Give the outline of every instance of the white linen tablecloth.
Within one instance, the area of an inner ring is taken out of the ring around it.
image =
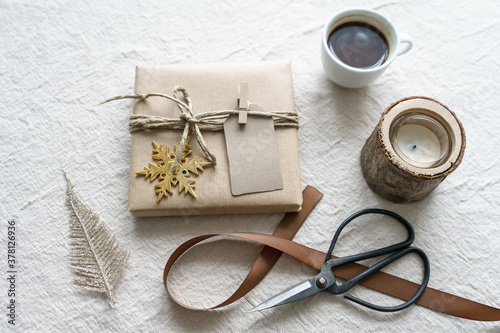
[[[410,220],[416,232],[415,244],[429,255],[432,270],[429,286],[500,308],[500,210],[500,154],[499,116],[500,92],[500,8],[494,0],[422,1],[193,1],[173,2],[155,1],[81,1],[0,1],[0,109],[1,211],[0,254],[0,331],[39,332],[281,331],[285,332],[348,331],[377,332],[462,332],[469,331],[500,332],[500,323],[483,323],[457,318],[417,306],[398,313],[381,313],[368,310],[328,293],[263,312],[244,312],[281,290],[314,274],[314,270],[285,255],[254,290],[233,305],[215,311],[195,312],[180,307],[167,297],[162,282],[163,267],[173,250],[185,240],[206,233],[240,231],[272,233],[283,214],[146,218],[133,218],[127,210],[130,137],[127,127],[133,104],[127,100],[95,108],[97,102],[111,96],[133,92],[135,64],[254,61],[290,59],[292,63],[296,106],[300,117],[299,146],[303,185],[312,185],[326,194],[293,240],[325,252],[338,225],[350,214],[362,208],[375,207],[393,210]],[[416,95],[431,96],[451,108],[462,122],[468,138],[463,163],[425,200],[407,205],[389,203],[371,191],[363,179],[359,163],[360,150],[386,107],[398,99]],[[397,58],[383,76],[368,88],[349,90],[335,85],[325,77],[320,60],[321,27],[332,14],[349,7],[374,8],[392,20],[400,32],[412,35],[415,44],[410,52]],[[104,219],[132,254],[116,292],[117,305],[109,310],[105,296],[75,288],[72,283],[74,274],[69,264],[69,212],[65,205],[64,169],[73,181],[78,194]],[[184,256],[172,275],[172,286],[180,299],[198,306],[211,306],[225,299],[242,281],[259,250],[257,245],[231,240],[200,245]],[[375,218],[362,220],[342,237],[335,254],[344,255],[386,244],[405,233],[402,228],[367,223]],[[8,325],[7,221],[16,221],[16,326]],[[385,269],[391,273],[418,282],[422,271],[419,260],[413,257]],[[358,286],[352,294],[386,304],[395,304],[399,301]]]

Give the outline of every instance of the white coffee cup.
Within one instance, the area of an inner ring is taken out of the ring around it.
[[[348,88],[358,88],[366,86],[372,83],[383,73],[396,57],[409,51],[412,47],[412,39],[407,35],[403,34],[399,34],[393,24],[386,18],[377,12],[369,9],[348,9],[338,13],[328,20],[323,29],[321,53],[322,63],[327,76],[334,82],[339,85]],[[350,66],[342,62],[330,49],[328,43],[328,39],[333,31],[339,26],[351,22],[359,22],[368,24],[379,30],[384,36],[388,45],[388,55],[386,59],[380,66],[364,69]]]

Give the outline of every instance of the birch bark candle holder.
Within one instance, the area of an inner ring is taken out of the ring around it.
[[[455,114],[444,105],[433,99],[426,97],[408,97],[395,102],[384,111],[376,127],[366,142],[362,150],[360,161],[364,178],[371,189],[385,199],[398,203],[405,203],[420,200],[426,197],[452,172],[457,168],[463,157],[466,141],[464,129]]]

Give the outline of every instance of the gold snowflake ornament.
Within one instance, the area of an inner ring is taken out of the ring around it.
[[[190,178],[191,173],[198,175],[199,171],[203,171],[203,167],[212,165],[210,162],[206,162],[196,156],[189,160],[188,156],[192,153],[188,137],[186,144],[182,152],[177,170],[173,173],[172,169],[179,147],[175,144],[173,153],[169,151],[169,146],[159,145],[152,141],[154,147],[152,158],[157,161],[157,166],[151,163],[141,171],[136,172],[137,175],[144,175],[145,179],[149,177],[151,182],[157,178],[161,181],[155,185],[157,195],[157,204],[163,198],[168,196],[168,193],[173,194],[172,188],[179,185],[179,193],[183,191],[192,195],[193,197],[197,197],[194,191],[195,185],[195,181]]]

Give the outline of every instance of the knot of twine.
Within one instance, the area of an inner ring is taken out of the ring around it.
[[[202,135],[200,130],[219,131],[223,129],[223,124],[226,118],[230,115],[237,115],[240,110],[224,110],[205,112],[194,115],[192,108],[192,101],[187,92],[182,86],[175,86],[173,92],[173,96],[160,93],[155,93],[124,95],[118,95],[104,100],[96,105],[101,105],[115,100],[126,99],[137,99],[143,101],[150,97],[163,97],[176,103],[181,113],[178,118],[169,118],[161,116],[144,115],[144,114],[131,115],[129,121],[129,129],[130,133],[150,129],[183,129],[183,133],[173,166],[170,172],[175,173],[178,167],[181,155],[185,147],[189,134],[194,135],[200,147],[208,160],[215,166],[216,164],[216,156],[210,152]],[[247,111],[249,116],[265,117],[269,117],[273,118],[275,127],[293,127],[298,128],[298,115],[294,112],[275,111],[271,112],[259,111]],[[180,91],[183,95],[185,102],[181,101],[177,96]]]

